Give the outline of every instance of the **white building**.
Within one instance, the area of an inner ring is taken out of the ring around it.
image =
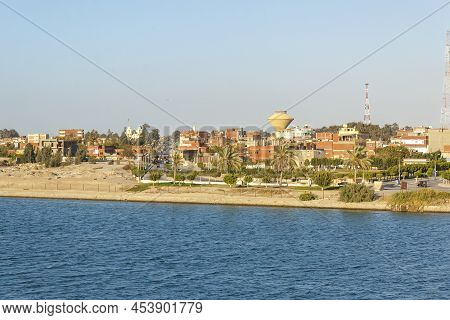
[[[311,139],[314,133],[313,129],[307,124],[306,123],[303,127],[297,126],[291,128],[287,128],[284,130],[275,132],[276,139],[277,138],[282,138],[286,140],[303,139]]]

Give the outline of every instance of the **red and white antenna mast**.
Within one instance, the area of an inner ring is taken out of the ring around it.
[[[369,100],[369,90],[368,88],[369,84],[367,83],[365,83],[365,99],[364,110],[364,114],[363,123],[366,125],[370,125],[371,123],[370,105]]]
[[[441,109],[441,124],[442,128],[446,128],[448,124],[448,120],[450,116],[450,59],[450,31],[447,31],[446,37],[445,56],[445,70],[443,88],[443,103]]]

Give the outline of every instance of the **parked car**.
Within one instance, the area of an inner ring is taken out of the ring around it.
[[[427,181],[421,180],[423,181],[418,181],[417,186],[418,187],[423,188],[427,188],[428,186],[428,185]]]

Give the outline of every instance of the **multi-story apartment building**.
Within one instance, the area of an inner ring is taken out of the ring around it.
[[[293,140],[310,139],[312,138],[314,134],[314,130],[307,124],[306,123],[303,127],[297,126],[290,128],[286,128],[285,130],[281,131],[276,131],[274,135],[278,138],[282,138],[286,140]]]
[[[450,129],[443,129],[439,128],[441,129],[428,129],[427,133],[426,134],[428,137],[428,151],[430,152],[434,152],[439,151],[443,152],[449,148],[446,146],[450,146]]]
[[[49,138],[51,139],[46,139],[40,140],[39,146],[39,150],[45,147],[47,147],[51,149],[53,154],[55,154],[59,151],[64,156],[74,156],[77,150],[78,146],[77,141],[71,140],[67,140],[56,138]]]
[[[310,161],[314,158],[324,158],[325,156],[325,151],[320,149],[302,149],[300,150],[294,150],[294,153],[297,158],[299,163],[304,163],[306,159]]]
[[[375,155],[377,149],[382,148],[383,146],[383,142],[379,140],[371,140],[369,139],[365,141],[367,154],[369,156]]]
[[[257,163],[264,162],[273,158],[273,155],[275,151],[275,147],[272,145],[266,145],[264,146],[249,146],[247,149],[248,156],[249,160],[253,163]]]
[[[226,141],[224,132],[215,130],[211,132],[209,136],[208,145],[211,147],[221,147],[225,145]]]
[[[425,153],[429,152],[428,143],[429,138],[428,136],[429,128],[425,127],[418,127],[413,129],[406,129],[398,130],[395,137],[391,138],[391,144],[394,145],[404,146],[409,150],[417,152]]]
[[[180,132],[179,142],[177,147],[178,151],[182,153],[184,160],[196,162],[198,157],[198,155],[207,151],[208,142],[209,138],[209,133],[205,131],[188,130],[190,131],[186,131]]]
[[[105,150],[103,146],[99,145],[90,145],[88,146],[87,147],[87,156],[90,157],[99,159],[105,157]]]
[[[38,133],[36,134],[28,134],[27,137],[27,143],[29,143],[37,147],[39,144],[41,140],[48,139],[50,135],[42,133]]]
[[[262,132],[260,131],[247,131],[244,137],[244,143],[247,148],[251,146],[258,146],[262,144],[263,143]]]
[[[69,140],[80,140],[80,141],[84,139],[84,129],[59,129],[58,133],[58,137],[62,139]]]
[[[335,158],[346,159],[349,155],[348,151],[354,150],[356,146],[359,136],[359,132],[355,128],[351,128],[346,125],[342,125],[344,126],[336,133],[330,132],[320,132],[316,133],[316,149],[323,150],[326,158]]]

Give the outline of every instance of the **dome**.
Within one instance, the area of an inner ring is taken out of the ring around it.
[[[286,113],[288,112],[286,111],[275,111],[268,119],[269,122],[276,131],[282,131],[288,127],[290,123],[295,119]]]

